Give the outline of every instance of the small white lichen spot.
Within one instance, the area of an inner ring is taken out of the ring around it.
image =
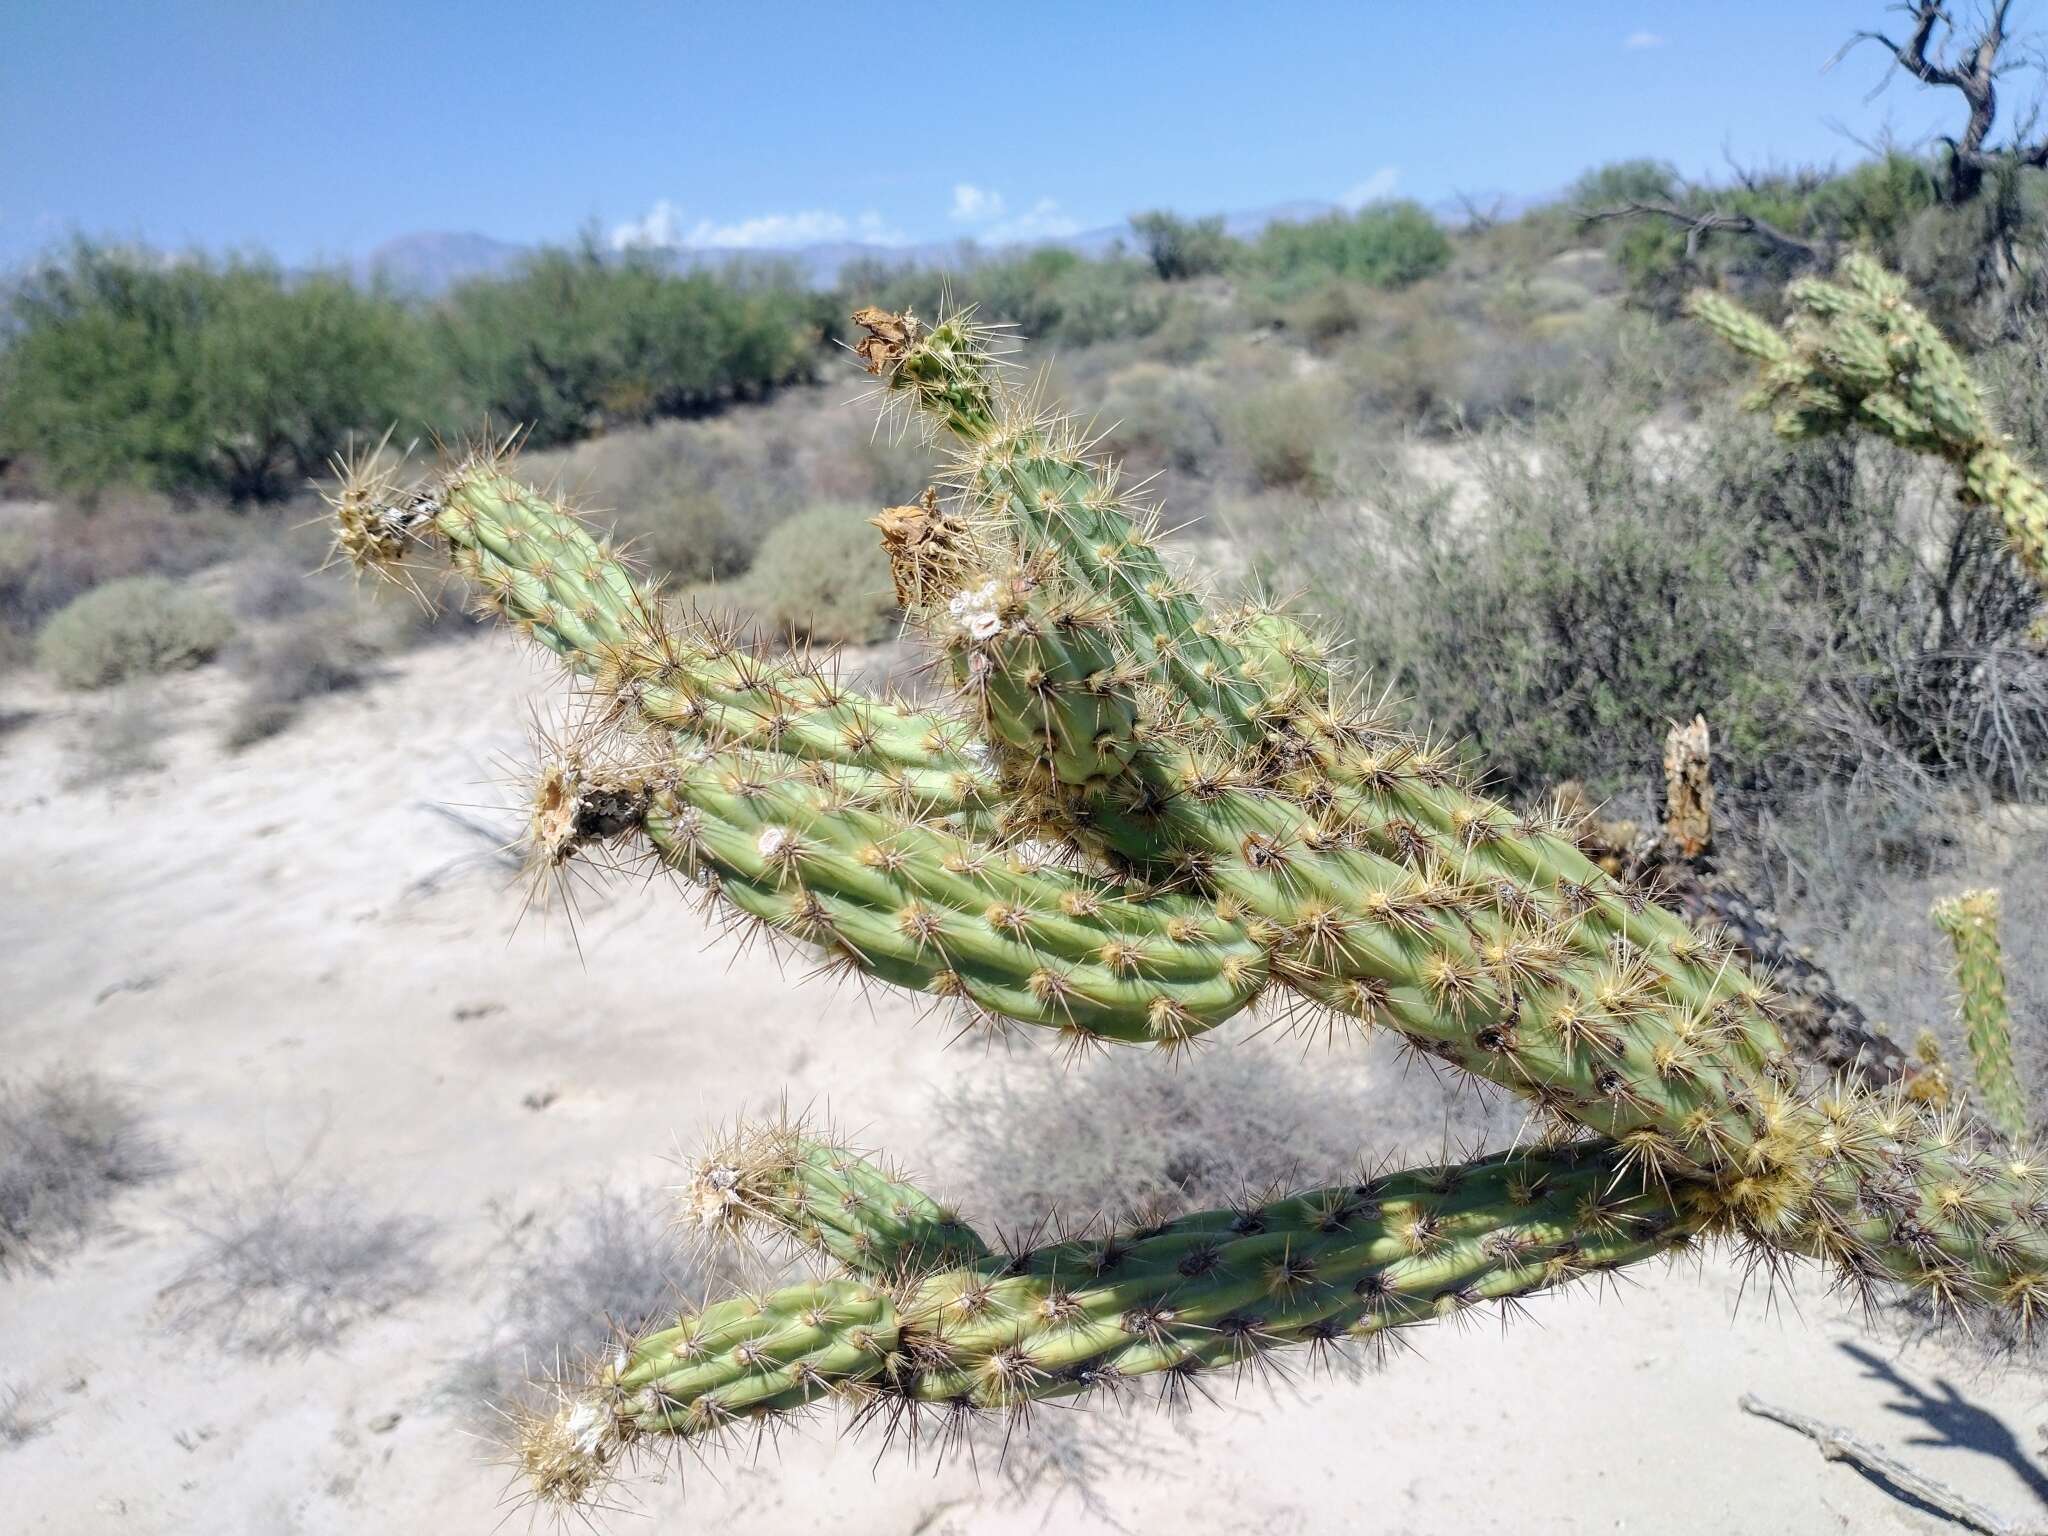
[[[949,612],[964,633],[976,641],[991,639],[1003,629],[1003,622],[998,611],[1002,584],[992,578],[980,586],[957,594],[949,602]]]

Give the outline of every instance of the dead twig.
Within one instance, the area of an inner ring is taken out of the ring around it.
[[[1744,1411],[1783,1424],[1813,1439],[1825,1460],[1847,1460],[1918,1501],[1987,1536],[2040,1536],[2042,1527],[2011,1524],[1994,1513],[1970,1501],[1942,1483],[1917,1472],[1847,1430],[1797,1412],[1763,1402],[1752,1394],[1744,1393],[1737,1402]]]

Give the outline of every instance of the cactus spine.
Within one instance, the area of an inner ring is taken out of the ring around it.
[[[1998,931],[1999,900],[1996,890],[1971,890],[1935,903],[1931,917],[1954,945],[1956,979],[1960,996],[1960,1012],[1971,1062],[1974,1083],[1988,1116],[2003,1134],[2016,1140],[2027,1133],[2026,1101],[2013,1060],[2011,1024]]]
[[[956,711],[858,695],[810,657],[763,658],[707,622],[677,617],[561,504],[514,482],[499,450],[463,455],[417,486],[356,465],[335,497],[338,547],[360,566],[407,579],[411,560],[434,557],[477,583],[485,605],[559,655],[580,680],[582,711],[536,789],[532,843],[544,870],[578,857],[646,855],[683,872],[723,914],[820,951],[829,966],[967,1007],[967,1017],[1044,1025],[1078,1046],[1127,1041],[1178,1051],[1257,1002],[1301,1023],[1377,1026],[1530,1102],[1560,1147],[1200,1217],[1161,1228],[998,1255],[902,1180],[791,1130],[748,1137],[716,1156],[691,1199],[716,1229],[781,1229],[838,1266],[833,1279],[731,1303],[629,1346],[527,1428],[525,1465],[543,1496],[582,1497],[631,1446],[844,1397],[875,1411],[1016,1406],[1141,1374],[1176,1382],[1283,1344],[1336,1344],[1711,1237],[1742,1243],[1764,1264],[1810,1256],[1855,1290],[1899,1281],[1950,1310],[1989,1308],[2026,1327],[2048,1298],[2048,1185],[2027,1159],[1986,1149],[1901,1095],[1806,1090],[1775,1021],[1773,991],[1726,950],[1589,861],[1561,822],[1517,815],[1476,791],[1446,755],[1351,696],[1320,643],[1287,616],[1257,607],[1217,610],[1160,555],[1154,510],[1134,504],[1073,428],[1010,390],[982,330],[869,311],[860,351],[884,394],[957,443],[947,488],[877,518],[902,603],[952,673]],[[1789,375],[1795,344],[1731,312],[1721,324]],[[1809,416],[1826,405],[1811,380],[1795,387]],[[1931,411],[1927,388],[1901,385],[1911,410]]]

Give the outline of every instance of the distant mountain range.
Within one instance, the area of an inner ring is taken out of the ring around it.
[[[657,250],[680,270],[774,263],[793,267],[813,286],[832,287],[844,267],[867,258],[894,265],[956,265],[1002,251],[1038,246],[1062,247],[1092,257],[1108,254],[1119,243],[1134,249],[1138,240],[1127,222],[1065,236],[1005,247],[975,246],[961,240],[910,245],[883,245],[845,241],[781,248],[664,247]],[[435,297],[466,280],[505,274],[538,248],[470,232],[427,231],[400,236],[382,244],[354,265],[361,281],[381,281],[402,294]],[[1253,238],[1275,223],[1305,222],[1340,211],[1338,203],[1304,198],[1224,215],[1225,228],[1234,238]],[[1498,207],[1500,217],[1511,217],[1541,200],[1481,197],[1472,201],[1481,208]],[[1430,211],[1449,225],[1465,222],[1465,206],[1451,201],[1432,206]]]

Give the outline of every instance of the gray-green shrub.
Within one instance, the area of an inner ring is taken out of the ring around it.
[[[64,686],[85,689],[103,687],[131,678],[195,666],[212,658],[234,634],[233,622],[222,608],[202,594],[158,575],[120,578],[89,590],[45,622],[36,642],[37,662]]]

